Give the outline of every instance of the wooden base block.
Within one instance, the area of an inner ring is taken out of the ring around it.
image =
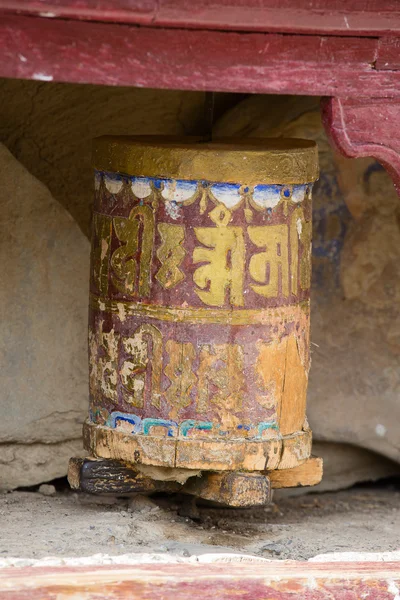
[[[101,458],[125,461],[129,463],[155,466],[160,467],[181,468],[206,471],[249,471],[260,472],[268,470],[293,468],[309,458],[311,451],[312,435],[311,431],[300,431],[287,436],[279,436],[261,440],[220,440],[186,439],[146,435],[134,435],[120,430],[98,425],[87,421],[84,425],[84,447],[91,455]]]
[[[204,473],[203,476],[191,478],[182,488],[182,493],[188,493],[203,499],[221,503],[233,507],[247,507],[265,505],[271,501],[271,493],[270,482],[268,477],[259,473],[250,473],[231,472],[227,473]]]
[[[322,458],[316,457],[312,457],[296,467],[287,469],[282,469],[266,472],[269,478],[273,489],[296,487],[313,486],[321,482],[323,471],[323,462]]]
[[[230,472],[216,473],[206,472],[201,476],[191,477],[184,485],[171,481],[160,481],[154,480],[136,471],[133,465],[129,465],[121,461],[91,458],[72,458],[69,463],[68,480],[72,489],[95,494],[124,494],[143,493],[148,494],[162,491],[170,493],[178,492],[234,507],[244,507],[264,505],[270,503],[270,483],[267,475],[259,473],[252,473]]]
[[[323,470],[322,458],[312,457],[296,467],[287,469],[259,472],[203,472],[201,476],[190,477],[183,485],[176,482],[154,480],[137,471],[134,465],[120,461],[111,459],[85,458],[71,458],[69,463],[68,480],[72,489],[94,494],[130,494],[139,493],[150,494],[155,492],[180,493],[188,494],[196,497],[234,507],[247,507],[265,505],[271,501],[271,489],[305,486],[313,486],[321,481]]]
[[[68,479],[70,485],[72,489],[79,490],[83,492],[95,494],[119,494],[142,493],[148,494],[160,491],[176,492],[181,491],[182,486],[179,483],[158,481],[152,479],[135,470],[133,466],[121,461],[104,459],[90,458],[71,458],[69,462]]]
[[[177,492],[236,507],[257,506],[270,503],[270,488],[268,476],[259,473],[205,473],[200,477],[191,477],[184,485],[171,481],[157,481],[145,476],[135,470],[134,466],[115,460],[107,460],[95,458],[71,458],[68,471],[68,480],[72,489],[78,490],[91,494],[126,494],[164,492],[172,493]]]

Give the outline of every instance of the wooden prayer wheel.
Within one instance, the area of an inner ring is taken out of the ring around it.
[[[95,193],[93,221],[89,329],[90,369],[90,414],[84,428],[85,447],[93,457],[122,461],[131,468],[151,466],[162,477],[164,468],[183,469],[188,476],[208,471],[230,488],[232,504],[243,489],[242,483],[259,486],[258,476],[263,480],[265,502],[270,478],[272,487],[311,483],[304,474],[313,464],[312,484],[320,480],[322,464],[311,459],[311,432],[306,419],[306,394],[310,361],[309,340],[312,211],[311,190],[319,172],[316,143],[297,139],[269,139],[240,142],[180,142],[153,138],[103,137],[94,141]],[[207,497],[207,479],[202,478],[203,493],[192,477],[193,493]]]

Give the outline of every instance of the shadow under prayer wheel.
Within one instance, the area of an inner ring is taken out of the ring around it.
[[[271,474],[277,470],[293,470],[308,462],[311,451],[311,432],[306,419],[306,395],[310,361],[309,336],[312,216],[311,207],[312,186],[319,173],[316,143],[298,139],[270,139],[206,143],[164,140],[150,137],[102,137],[94,142],[95,194],[93,221],[89,330],[90,373],[90,412],[84,428],[85,446],[95,458],[114,459],[135,465],[203,471]]]

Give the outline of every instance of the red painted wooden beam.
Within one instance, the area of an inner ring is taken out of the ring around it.
[[[0,14],[0,76],[18,78],[112,85],[142,86],[156,88],[227,91],[232,92],[300,94],[334,96],[351,96],[400,97],[400,71],[378,70],[374,66],[378,55],[379,40],[375,38],[352,38],[161,29]]]
[[[400,101],[391,99],[364,98],[347,98],[343,99],[329,98],[322,101],[322,116],[326,131],[333,145],[345,156],[350,158],[365,157],[374,157],[387,169],[391,177],[400,196],[400,142],[395,130],[400,119]]]
[[[145,600],[183,600],[199,598],[203,600],[231,600],[235,598],[246,600],[355,600],[361,598],[365,600],[395,600],[400,595],[400,566],[399,562],[333,563],[313,563],[282,561],[273,561],[260,563],[168,564],[155,564],[124,566],[118,565],[103,567],[33,567],[0,569],[0,600],[52,600],[56,598],[88,600],[140,599]]]
[[[19,12],[23,14],[46,15],[67,18],[119,22],[151,26],[272,32],[333,34],[346,35],[376,35],[400,33],[400,8],[398,0],[307,0],[220,0],[131,0],[39,0],[0,0],[0,7],[11,12]]]

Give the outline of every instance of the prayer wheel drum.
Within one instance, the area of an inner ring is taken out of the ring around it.
[[[264,473],[296,468],[308,461],[311,450],[311,432],[305,415],[307,383],[310,362],[309,337],[312,214],[311,191],[319,172],[316,143],[297,139],[270,139],[233,142],[180,142],[148,137],[102,137],[94,142],[95,196],[93,219],[89,329],[90,375],[90,413],[84,428],[85,447],[95,458],[116,459],[134,465],[202,471]]]

